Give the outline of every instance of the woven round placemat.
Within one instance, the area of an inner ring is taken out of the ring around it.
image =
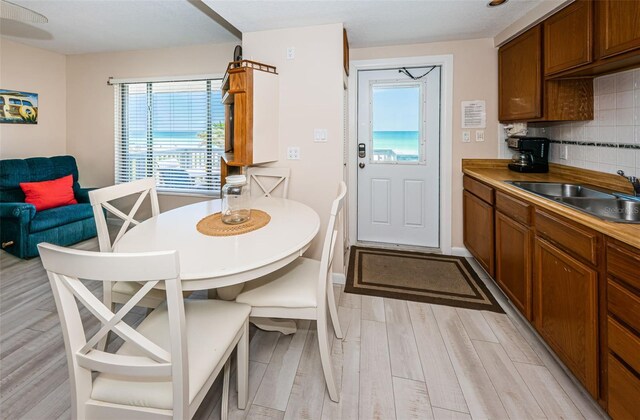
[[[261,228],[268,224],[271,218],[269,214],[261,210],[253,209],[251,210],[250,219],[246,222],[235,225],[226,224],[222,222],[220,212],[212,214],[202,219],[197,223],[196,227],[199,232],[205,235],[212,236],[232,236],[247,233]]]

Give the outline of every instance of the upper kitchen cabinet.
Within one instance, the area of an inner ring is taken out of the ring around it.
[[[597,52],[597,57],[601,59],[607,58],[632,51],[640,48],[640,6],[639,1],[600,0],[596,2],[597,29],[598,33]]]
[[[589,0],[578,0],[547,19],[543,22],[544,34],[544,74],[547,76],[591,63],[593,59],[593,3]]]
[[[511,121],[537,119],[542,117],[542,86],[543,82],[541,68],[542,58],[542,32],[540,26],[536,26],[503,46],[499,50],[499,121]]]
[[[543,32],[542,25],[537,25],[501,47],[498,52],[499,62],[499,122],[528,121],[570,121],[589,120],[593,119],[593,85],[591,79],[545,80],[543,73]]]
[[[278,79],[275,67],[246,60],[230,63],[222,83],[222,101],[225,105],[225,153],[221,162],[222,176],[227,174],[227,167],[243,167],[255,164],[276,161],[278,157],[278,112],[279,96]]]

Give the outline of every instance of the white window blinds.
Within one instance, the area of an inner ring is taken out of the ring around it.
[[[155,177],[159,191],[184,193],[217,194],[220,189],[220,176],[219,159],[224,147],[224,107],[221,103],[220,79],[161,82],[114,83],[116,132],[115,139],[115,183],[121,183],[148,177]]]

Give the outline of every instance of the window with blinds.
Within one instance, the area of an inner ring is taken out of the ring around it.
[[[224,107],[221,103],[220,80],[192,80],[188,81],[120,83],[115,84],[115,118],[116,122],[115,183],[122,183],[148,177],[155,177],[159,191],[181,193],[218,194],[220,189],[220,177],[219,158],[224,148]]]

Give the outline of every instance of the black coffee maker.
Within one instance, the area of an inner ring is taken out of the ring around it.
[[[508,164],[509,169],[516,172],[533,173],[546,173],[549,169],[548,165],[549,147],[550,143],[547,138],[537,137],[511,137],[506,140],[509,148],[516,151],[513,156],[512,162]]]

